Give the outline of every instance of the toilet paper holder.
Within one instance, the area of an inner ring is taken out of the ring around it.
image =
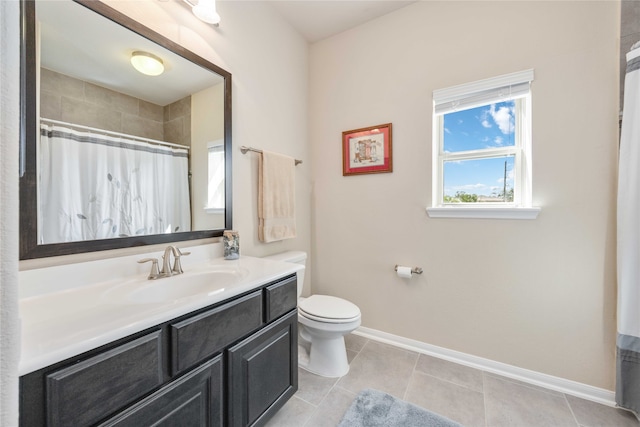
[[[414,274],[421,274],[423,273],[423,269],[419,267],[415,267],[411,269],[411,273]],[[394,269],[397,273],[399,265],[396,264],[394,268]]]

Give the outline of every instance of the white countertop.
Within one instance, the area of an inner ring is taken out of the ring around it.
[[[22,333],[22,345],[19,375],[24,375],[42,368],[188,313],[233,297],[303,269],[302,265],[244,256],[237,260],[231,261],[218,258],[196,265],[185,267],[185,274],[147,282],[146,274],[124,279],[117,279],[51,293],[20,298],[20,306]],[[225,276],[212,292],[165,302],[141,303],[118,297],[126,286],[136,286],[171,285],[173,279],[177,287],[182,282],[205,271],[223,268],[227,271],[236,271],[240,274]]]

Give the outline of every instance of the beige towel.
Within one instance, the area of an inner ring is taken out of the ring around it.
[[[259,164],[258,205],[259,229],[259,240],[263,242],[271,242],[296,237],[295,211],[295,159],[284,155],[263,151]]]

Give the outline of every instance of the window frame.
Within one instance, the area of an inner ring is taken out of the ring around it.
[[[211,198],[211,188],[210,184],[211,164],[211,156],[212,152],[216,152],[219,156],[221,153],[222,165],[224,169],[224,161],[225,149],[223,139],[218,140],[207,143],[207,205],[203,208],[207,214],[220,214],[224,213],[224,205],[225,197],[223,193],[222,206],[210,206]],[[224,184],[225,174],[223,171],[222,176],[222,182]]]
[[[431,218],[484,218],[507,219],[535,219],[541,209],[532,206],[531,127],[531,95],[530,84],[533,80],[533,69],[505,75],[435,91],[433,97],[432,170],[432,205],[426,209]],[[444,203],[444,166],[447,161],[495,158],[503,157],[509,155],[514,155],[514,202]],[[516,116],[514,133],[515,139],[514,146],[489,148],[455,152],[444,152],[444,116],[449,113],[464,109],[476,108],[514,99]],[[513,95],[511,88],[516,88]]]

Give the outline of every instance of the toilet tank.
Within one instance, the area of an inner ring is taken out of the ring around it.
[[[287,251],[285,252],[263,257],[266,259],[269,259],[278,261],[294,263],[305,265],[306,263],[307,256],[306,252],[300,251]],[[302,293],[304,282],[304,277],[305,269],[297,272],[297,292],[298,298]]]

